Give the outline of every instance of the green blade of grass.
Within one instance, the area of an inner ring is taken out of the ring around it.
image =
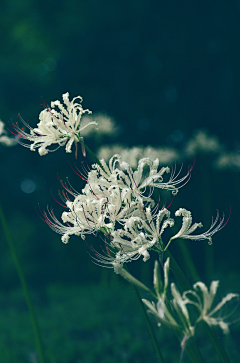
[[[31,299],[30,295],[24,275],[24,274],[17,256],[16,252],[6,220],[0,205],[0,219],[5,236],[10,248],[11,254],[14,261],[17,272],[21,283],[25,298],[28,308],[33,328],[35,336],[36,344],[37,349],[39,357],[39,362],[41,363],[45,363],[43,345],[39,327],[37,319]]]

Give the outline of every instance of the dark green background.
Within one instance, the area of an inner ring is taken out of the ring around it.
[[[83,106],[95,112],[103,111],[114,118],[121,127],[121,133],[117,139],[106,138],[104,142],[120,142],[130,146],[139,144],[143,145],[164,146],[173,130],[181,130],[184,136],[183,140],[177,147],[182,148],[195,129],[204,127],[219,137],[229,150],[238,151],[240,136],[240,1],[197,1],[192,3],[183,1],[155,1],[139,0],[117,1],[96,0],[84,1],[22,1],[2,1],[0,15],[0,118],[7,124],[12,120],[16,123],[18,112],[33,128],[37,124],[43,101],[48,102],[61,98],[63,93],[70,92],[70,98],[79,95],[84,97]],[[88,257],[87,248],[83,241],[74,236],[66,246],[61,243],[60,238],[43,223],[35,211],[39,204],[42,211],[47,205],[53,206],[57,216],[61,215],[62,209],[51,196],[50,189],[56,198],[61,186],[57,178],[69,177],[73,186],[80,192],[84,184],[71,170],[68,161],[74,164],[74,154],[66,155],[63,148],[55,152],[42,157],[20,146],[10,148],[0,147],[1,164],[1,203],[27,279],[32,289],[39,290],[53,284],[62,285],[100,283],[107,277],[100,267],[94,265]],[[202,221],[207,230],[217,208],[228,216],[231,205],[231,218],[226,227],[213,238],[213,246],[207,246],[207,242],[186,242],[203,281],[209,283],[213,278],[221,279],[223,293],[239,291],[239,269],[240,242],[239,229],[240,179],[238,170],[218,172],[211,167],[211,156],[195,155],[196,161],[190,182],[182,189],[170,208],[173,213],[179,206],[191,209],[195,221]],[[1,230],[0,286],[3,291],[17,288],[19,284],[7,243]],[[28,194],[21,192],[20,185],[25,178],[33,179],[38,187],[35,192]],[[150,284],[151,261],[146,267],[139,267],[137,262],[134,270]],[[176,240],[170,248],[184,268],[183,259]],[[206,256],[208,248],[214,250],[214,265]],[[94,152],[99,145],[90,140],[88,145]],[[189,161],[183,166],[187,171]],[[79,153],[78,166],[82,159]]]

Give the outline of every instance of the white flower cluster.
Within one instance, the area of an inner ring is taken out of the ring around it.
[[[164,265],[164,284],[162,284],[159,269],[159,265],[157,261],[155,262],[154,275],[154,287],[158,300],[157,304],[144,299],[142,300],[156,318],[160,326],[162,324],[182,332],[183,338],[181,345],[183,350],[187,340],[187,339],[195,334],[196,327],[199,322],[204,321],[209,325],[218,326],[222,329],[225,334],[229,332],[229,323],[225,321],[229,314],[226,316],[220,315],[216,317],[216,313],[220,313],[221,309],[226,303],[234,298],[240,299],[238,294],[230,293],[223,298],[221,302],[214,307],[212,307],[219,283],[219,281],[212,281],[209,291],[205,284],[202,282],[198,282],[193,285],[193,290],[186,291],[181,295],[174,283],[171,283],[171,291],[172,299],[167,299],[167,293],[169,282],[169,269],[170,261],[168,257]],[[191,321],[188,309],[188,305],[194,305],[197,315],[194,324]]]
[[[29,144],[31,145],[20,142],[24,146],[29,147],[31,151],[35,151],[37,148],[40,155],[46,155],[50,150],[47,148],[53,144],[58,144],[58,148],[66,144],[66,152],[71,153],[72,144],[79,141],[83,143],[83,139],[81,135],[82,130],[91,125],[99,126],[95,121],[91,121],[82,126],[81,125],[81,118],[84,113],[92,113],[88,109],[84,110],[81,104],[82,100],[80,96],[75,97],[71,102],[69,99],[69,93],[65,93],[63,96],[63,101],[64,105],[57,101],[51,102],[51,108],[47,105],[44,104],[45,108],[39,115],[40,122],[38,123],[36,128],[32,128],[19,116],[25,127],[29,129],[31,133],[28,133],[21,129],[18,124],[12,124],[12,127],[16,136],[17,136],[22,140],[27,140],[33,143]]]
[[[85,170],[85,175],[81,175],[87,182],[81,194],[76,193],[70,186],[65,188],[73,201],[64,194],[67,211],[62,214],[63,224],[56,219],[53,211],[49,211],[50,217],[45,214],[45,220],[51,228],[62,235],[62,242],[67,243],[71,235],[78,235],[84,239],[86,234],[102,232],[107,242],[105,254],[101,255],[96,251],[94,257],[97,263],[114,267],[116,272],[118,267],[124,263],[137,259],[142,255],[145,262],[150,258],[148,250],[154,248],[159,251],[165,250],[173,239],[180,238],[195,240],[208,240],[211,244],[211,236],[223,227],[224,218],[217,224],[219,217],[217,217],[208,231],[199,235],[192,234],[197,228],[202,226],[201,223],[192,224],[191,212],[181,208],[174,215],[183,217],[182,226],[177,234],[170,239],[167,244],[162,243],[162,235],[165,229],[173,226],[174,221],[170,216],[170,211],[165,208],[160,209],[151,197],[154,188],[169,190],[174,195],[189,179],[191,170],[183,177],[178,179],[179,174],[174,169],[171,173],[168,167],[159,168],[159,159],[152,161],[146,157],[139,161],[137,170],[133,171],[129,164],[121,160],[120,155],[115,155],[109,160],[109,165],[102,159],[99,165],[95,163],[90,171]],[[170,177],[165,181],[165,177],[170,172]]]

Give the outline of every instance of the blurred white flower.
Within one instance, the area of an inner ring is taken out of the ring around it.
[[[188,142],[185,148],[185,153],[188,157],[189,156],[195,155],[199,153],[217,153],[222,150],[222,146],[219,141],[217,137],[218,136],[209,136],[205,130],[196,130],[195,134],[194,135]]]
[[[161,147],[155,148],[150,146],[144,147],[140,146],[136,146],[129,148],[119,144],[115,144],[113,145],[107,145],[101,146],[98,150],[97,154],[100,159],[102,158],[108,160],[115,154],[120,154],[124,160],[128,163],[131,168],[136,168],[140,159],[144,158],[148,158],[153,161],[157,158],[159,159],[159,164],[162,165],[167,164],[171,164],[179,159],[180,157],[179,153],[176,149],[168,147]]]
[[[17,140],[16,142],[15,138],[11,138],[6,135],[7,131],[5,129],[5,125],[0,119],[0,143],[3,145],[11,147],[9,146],[14,146],[17,144]]]
[[[28,133],[21,129],[18,124],[12,124],[15,134],[20,138],[19,142],[24,146],[29,147],[32,152],[39,147],[38,151],[41,156],[46,155],[49,151],[53,151],[47,148],[53,144],[58,144],[58,148],[66,144],[66,152],[70,154],[73,142],[77,143],[79,141],[83,143],[83,139],[81,132],[90,125],[98,126],[96,122],[94,121],[87,123],[83,126],[81,124],[81,118],[84,113],[92,113],[88,109],[84,110],[81,104],[82,100],[80,96],[75,97],[72,101],[69,101],[69,93],[65,93],[63,96],[63,104],[58,101],[51,102],[51,108],[47,105],[44,104],[45,108],[39,115],[40,122],[38,123],[36,128],[32,128],[19,116],[25,127],[29,129],[31,133]],[[29,145],[21,142],[20,140],[27,140],[33,143]],[[58,107],[58,111],[54,109]]]
[[[240,153],[234,152],[224,152],[226,153],[221,153],[218,158],[215,162],[214,165],[217,169],[221,170],[236,169],[234,170],[240,169]]]
[[[142,149],[143,148],[139,147],[128,148],[123,145],[116,144],[112,145],[105,145],[100,147],[97,152],[97,155],[99,159],[103,159],[107,161],[111,159],[112,155],[118,154],[121,155],[122,159],[127,161],[130,166],[130,167],[135,168],[137,167],[137,163],[141,158],[142,153]]]
[[[82,128],[86,125],[93,125],[89,127],[84,129],[81,133],[83,137],[90,137],[104,135],[108,135],[113,136],[119,133],[119,127],[117,126],[115,121],[110,117],[104,113],[94,113],[94,115],[83,115],[82,120]],[[96,133],[96,127],[93,126],[95,125],[90,123],[92,122],[96,122],[99,126]]]

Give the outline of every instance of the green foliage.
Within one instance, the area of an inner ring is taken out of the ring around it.
[[[33,296],[34,304],[36,308],[44,340],[47,356],[47,363],[90,363],[94,362],[105,363],[125,362],[144,363],[148,361],[157,362],[157,358],[153,348],[151,339],[144,320],[131,287],[126,284],[121,284],[117,287],[90,285],[83,287],[79,286],[53,285],[45,290],[37,291]],[[8,293],[0,293],[0,341],[1,361],[5,363],[20,362],[18,363],[34,362],[35,350],[35,344],[32,329],[22,293],[16,290]],[[170,330],[157,327],[153,318],[152,322],[166,363],[178,362],[180,356],[180,350],[179,343]],[[211,363],[218,363],[218,359],[215,355],[211,343],[206,339],[205,332],[200,330],[196,336],[204,357],[212,357]],[[232,337],[223,337],[224,343],[232,363],[237,363],[238,352],[234,341],[239,325],[231,326]],[[189,363],[188,357],[184,353],[183,362]]]

